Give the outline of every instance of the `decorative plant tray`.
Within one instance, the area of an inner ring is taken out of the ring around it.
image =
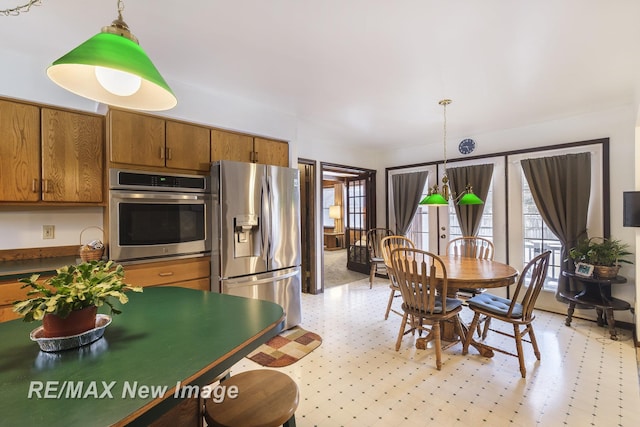
[[[95,342],[103,336],[104,330],[112,321],[111,316],[102,314],[97,314],[95,328],[76,335],[64,337],[56,337],[48,338],[43,336],[43,327],[41,326],[30,332],[30,339],[37,342],[41,350],[47,352],[53,352],[77,348]]]

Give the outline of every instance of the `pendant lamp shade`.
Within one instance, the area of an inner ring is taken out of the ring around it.
[[[479,205],[483,204],[483,201],[476,195],[472,192],[466,192],[460,199],[458,202],[459,205]],[[471,190],[467,190],[465,191],[469,191]]]
[[[421,200],[419,204],[423,205],[440,206],[448,206],[448,201],[439,193],[435,193],[428,195],[424,198]]]
[[[48,77],[61,87],[73,93],[95,101],[114,106],[137,110],[157,111],[170,109],[177,105],[177,99],[166,82],[138,43],[136,38],[129,31],[121,16],[121,10],[119,10],[119,18],[109,26],[103,28],[101,33],[97,34],[52,63],[47,70]],[[123,80],[133,84],[128,90],[120,91],[117,87]],[[108,79],[114,79],[116,87],[109,83]]]

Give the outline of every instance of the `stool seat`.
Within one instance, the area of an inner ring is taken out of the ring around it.
[[[226,397],[222,402],[218,403],[211,399],[205,399],[204,419],[209,426],[232,427],[274,427],[282,425],[295,426],[295,419],[294,415],[299,402],[299,394],[297,385],[288,375],[272,370],[261,369],[244,372],[230,377],[219,384],[227,389],[232,386],[237,387],[237,398]]]

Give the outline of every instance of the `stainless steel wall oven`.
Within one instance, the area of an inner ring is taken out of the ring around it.
[[[210,221],[211,197],[208,177],[194,175],[164,174],[151,172],[109,169],[109,255],[112,260],[121,261],[190,256],[209,256],[211,249]]]

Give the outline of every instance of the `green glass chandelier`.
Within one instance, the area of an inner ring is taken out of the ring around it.
[[[131,32],[122,18],[123,2],[118,0],[118,18],[100,32],[52,63],[47,70],[48,77],[54,82],[68,91],[95,101],[114,106],[137,110],[159,111],[173,108],[177,103],[177,99],[168,85],[139,44],[137,39]]]
[[[446,170],[447,163],[446,152],[447,123],[446,118],[446,108],[452,101],[448,99],[439,100],[439,105],[442,105],[444,110],[444,129],[443,133],[444,147],[444,160],[443,164],[444,172],[442,178],[442,191],[440,191],[437,184],[429,190],[428,195],[420,201],[421,205],[439,206],[440,207],[449,205],[449,200],[451,199],[461,205],[478,205],[484,203],[478,196],[474,194],[471,185],[467,184],[464,191],[457,196],[451,193],[449,187],[449,181]]]

